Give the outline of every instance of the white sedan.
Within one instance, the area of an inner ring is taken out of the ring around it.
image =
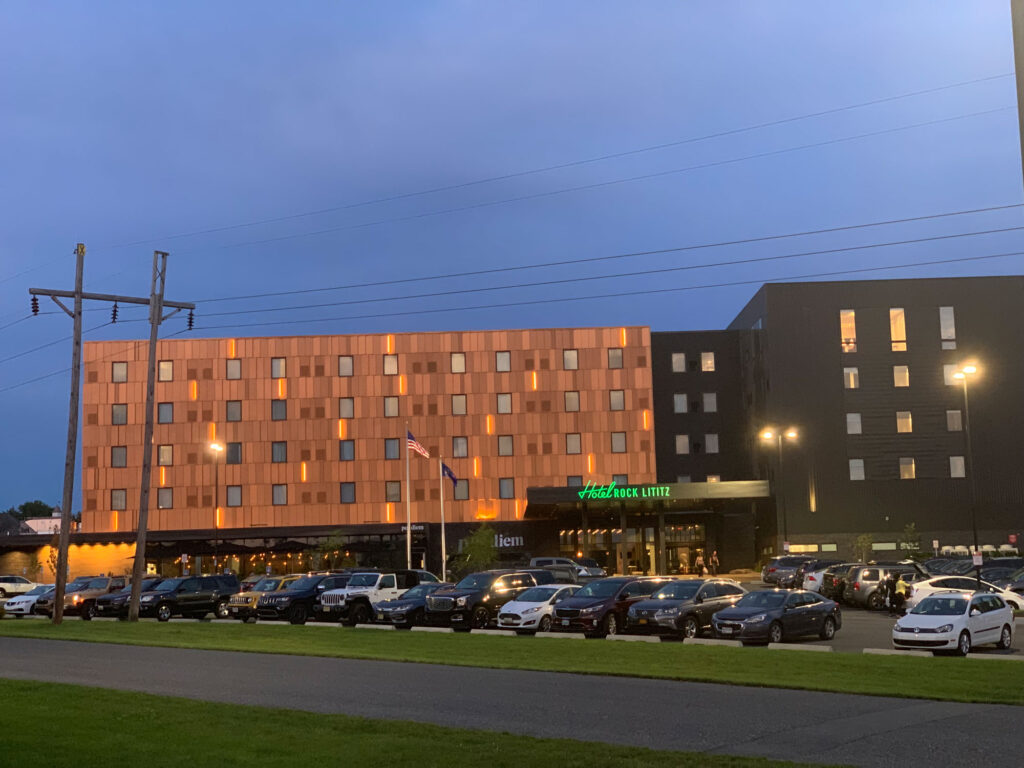
[[[904,604],[905,609],[909,611],[923,599],[938,592],[952,590],[968,592],[977,592],[977,578],[966,576],[938,576],[913,583],[910,587],[908,596]],[[1015,611],[1020,610],[1024,607],[1024,596],[1001,588],[988,582],[982,581],[979,594],[986,593],[998,595]]]
[[[998,595],[987,593],[970,593],[949,591],[934,594],[921,600],[908,614],[900,618],[893,628],[892,639],[894,648],[908,650],[930,650],[936,653],[951,651],[960,655],[967,655],[974,646],[991,643],[1004,650],[1011,648],[1014,628],[1014,612]]]
[[[556,604],[573,595],[579,589],[579,585],[565,585],[553,584],[533,587],[520,594],[516,599],[501,606],[498,617],[498,627],[502,629],[513,629],[521,632],[550,631],[553,612]]]
[[[16,596],[8,599],[4,605],[4,609],[5,613],[20,618],[26,615],[32,615],[32,610],[38,598],[48,593],[54,589],[53,585],[40,584],[35,586],[23,595]]]

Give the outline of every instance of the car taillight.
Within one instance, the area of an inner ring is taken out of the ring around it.
[[[813,575],[809,575],[808,574],[807,579],[812,582],[816,581],[816,579]]]
[[[776,571],[776,567],[771,567],[767,570],[770,572],[774,572]]]
[[[854,582],[852,586],[852,587],[854,590],[858,590],[860,586],[859,583],[860,582]]]

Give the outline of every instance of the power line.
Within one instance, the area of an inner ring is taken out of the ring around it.
[[[8,362],[25,356],[34,352],[42,350],[63,342],[71,340],[73,336],[65,336],[42,344],[37,346],[9,356],[4,358],[0,359],[0,364]],[[109,322],[84,330],[83,334],[90,333],[112,324],[114,324]]]

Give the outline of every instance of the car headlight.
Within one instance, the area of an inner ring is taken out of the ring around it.
[[[150,595],[145,596],[141,597],[141,602],[150,602],[154,600],[156,596]]]
[[[894,625],[894,631],[897,632],[904,632],[909,631],[903,627],[898,623]]]
[[[953,631],[954,627],[953,624],[947,624],[939,627],[937,630],[938,633],[947,633]]]
[[[601,608],[601,606],[591,606],[593,607],[584,608],[580,610],[581,615],[584,614],[592,614],[598,612]]]
[[[530,608],[520,612],[523,614],[532,614],[537,612],[541,610],[541,606],[537,606],[537,607]]]
[[[762,613],[749,617],[746,621],[750,623],[758,623],[767,620],[767,614]]]
[[[467,602],[467,596],[457,597],[455,602],[456,606],[460,607],[464,607]]]
[[[676,607],[672,607],[660,609],[656,612],[656,617],[671,617],[678,616],[681,610],[681,607],[677,606]]]
[[[76,604],[80,602],[81,601],[81,597],[79,595],[76,594],[71,597],[72,603]]]

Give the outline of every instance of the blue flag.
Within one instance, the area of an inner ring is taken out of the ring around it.
[[[441,468],[442,476],[447,477],[453,482],[453,486],[457,487],[457,478],[453,471],[446,464],[442,463]]]

